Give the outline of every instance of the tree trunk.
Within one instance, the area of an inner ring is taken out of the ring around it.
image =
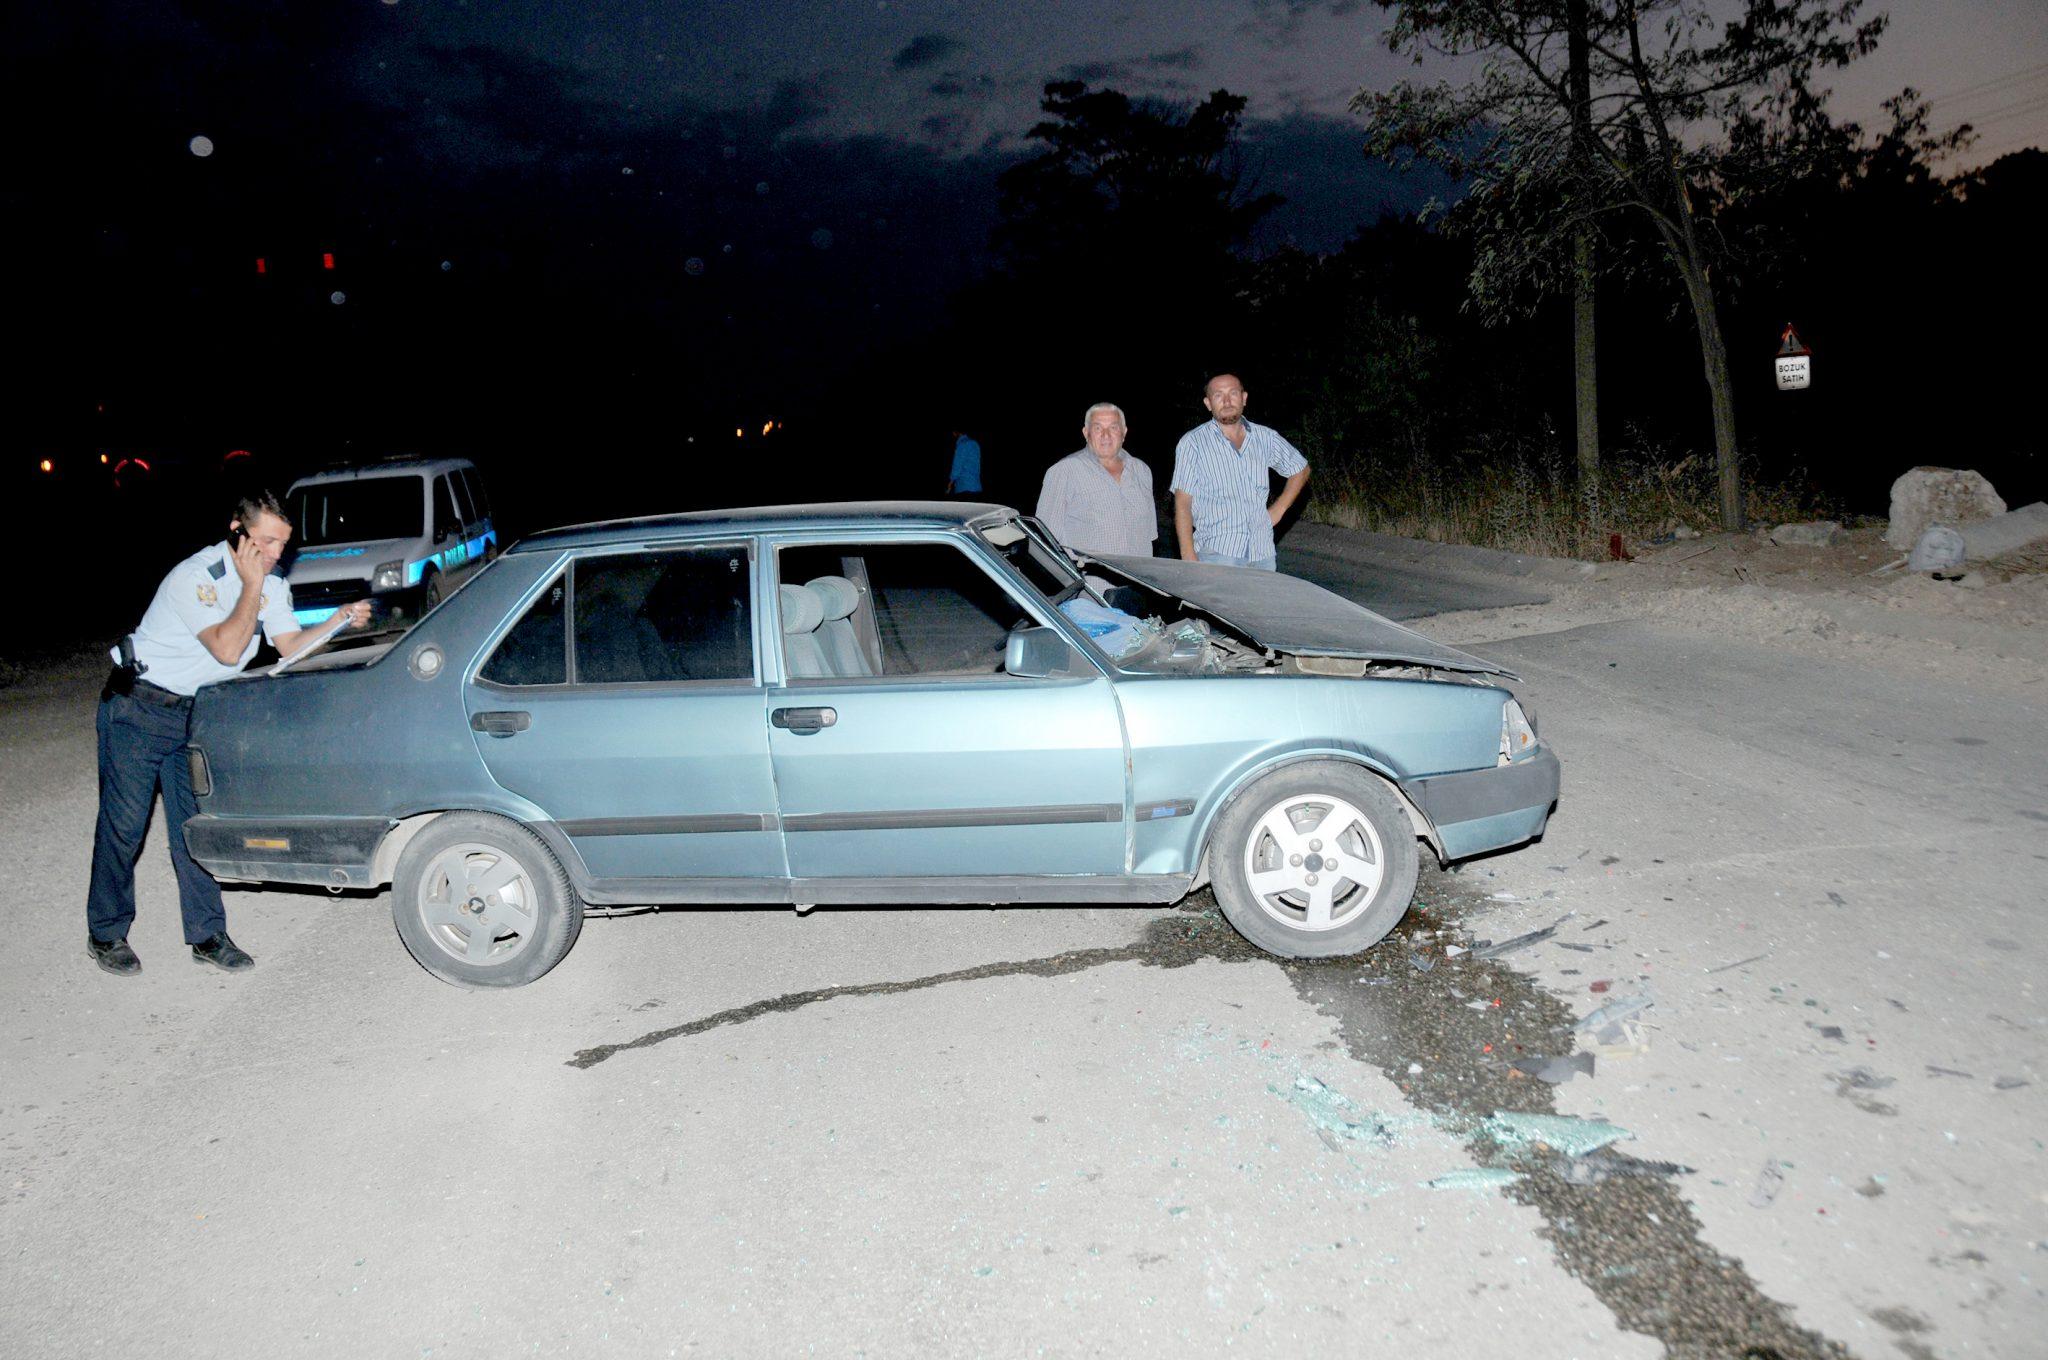
[[[1576,448],[1580,487],[1589,530],[1597,533],[1600,528],[1601,478],[1595,319],[1594,242],[1590,229],[1581,229],[1574,240],[1575,266],[1573,306],[1573,345],[1576,400]]]
[[[1733,398],[1726,351],[1710,277],[1691,260],[1678,259],[1695,316],[1712,412],[1718,476],[1719,505],[1722,529],[1733,532],[1744,528],[1744,510]]]
[[[1573,322],[1573,351],[1575,384],[1576,450],[1581,494],[1588,532],[1597,535],[1602,527],[1595,316],[1594,237],[1589,225],[1582,225],[1574,235]],[[1589,170],[1591,158],[1590,55],[1587,0],[1567,0],[1568,58],[1568,91],[1572,104],[1573,153],[1582,174]]]

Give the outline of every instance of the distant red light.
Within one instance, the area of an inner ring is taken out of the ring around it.
[[[244,449],[237,449],[227,452],[224,456],[224,462],[240,459],[245,459],[251,456],[249,451]]]
[[[260,275],[267,275],[267,260],[263,257],[257,257],[256,262],[256,273]]]
[[[322,254],[322,262],[324,270],[331,271],[335,269],[335,256],[330,251]]]

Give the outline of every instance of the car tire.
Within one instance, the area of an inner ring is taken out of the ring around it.
[[[422,617],[438,605],[442,597],[442,593],[439,572],[430,571],[425,574],[421,589],[419,612]]]
[[[580,933],[584,907],[555,856],[535,834],[505,817],[467,812],[443,815],[419,832],[407,845],[396,866],[392,886],[394,923],[406,948],[424,969],[445,981],[465,987],[509,987],[529,984],[550,971],[567,953]]]
[[[1286,767],[1260,778],[1236,795],[1219,818],[1209,846],[1211,884],[1225,917],[1248,941],[1269,953],[1286,958],[1325,958],[1357,953],[1384,938],[1402,918],[1412,900],[1420,862],[1413,827],[1398,800],[1376,777],[1358,768],[1334,762],[1310,762]]]

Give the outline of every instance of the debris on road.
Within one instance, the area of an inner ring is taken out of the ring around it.
[[[1620,1140],[1634,1138],[1628,1130],[1606,1121],[1539,1113],[1499,1111],[1483,1122],[1482,1129],[1505,1149],[1545,1147],[1571,1158],[1582,1157]]]
[[[1770,953],[1768,951],[1733,962],[1706,969],[1705,974],[1712,975],[1742,967],[1749,964],[1761,961],[1770,957]]]
[[[1511,1068],[1526,1075],[1553,1085],[1563,1084],[1576,1075],[1593,1076],[1595,1069],[1595,1055],[1590,1052],[1579,1052],[1567,1056],[1525,1055],[1512,1059],[1509,1064]]]
[[[1596,1185],[1612,1179],[1629,1177],[1654,1178],[1693,1174],[1694,1168],[1677,1163],[1641,1160],[1617,1153],[1611,1148],[1604,1148],[1580,1158],[1557,1158],[1551,1167],[1561,1179],[1572,1185]]]
[[[1762,1166],[1755,1189],[1751,1193],[1749,1202],[1753,1207],[1762,1208],[1769,1207],[1781,1192],[1784,1184],[1786,1165],[1771,1157]]]
[[[1353,1102],[1315,1077],[1304,1074],[1296,1077],[1290,1090],[1284,1092],[1275,1087],[1267,1088],[1303,1112],[1320,1131],[1343,1138],[1391,1143],[1391,1129],[1379,1116],[1370,1112],[1359,1112]],[[1362,1114],[1363,1118],[1352,1118],[1353,1114]]]
[[[1475,1167],[1455,1170],[1423,1183],[1428,1189],[1439,1190],[1463,1189],[1478,1192],[1486,1192],[1522,1180],[1522,1173],[1498,1168]]]
[[[1471,950],[1473,959],[1489,959],[1513,952],[1551,938],[1564,921],[1570,919],[1571,912],[1550,926],[1499,942],[1483,941]]]

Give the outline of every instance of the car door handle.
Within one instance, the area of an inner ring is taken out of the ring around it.
[[[772,710],[771,723],[775,726],[799,735],[809,735],[836,724],[837,718],[836,710],[830,707],[785,707]]]
[[[470,724],[473,730],[502,738],[511,736],[530,727],[530,714],[525,711],[481,711],[472,715]]]

